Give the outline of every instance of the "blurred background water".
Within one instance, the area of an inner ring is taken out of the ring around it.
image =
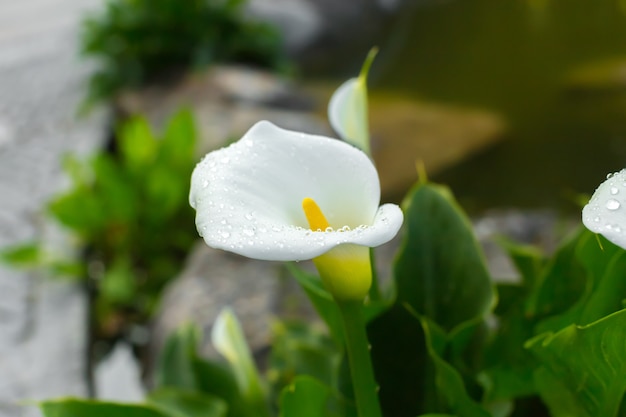
[[[577,193],[590,193],[608,173],[622,169],[626,162],[626,3],[622,0],[433,0],[417,2],[388,26],[386,34],[380,37],[381,54],[372,79],[373,90],[398,91],[418,99],[474,106],[492,110],[504,116],[509,128],[506,140],[451,169],[437,175],[435,179],[449,184],[469,209],[512,205],[524,207],[550,206],[578,210],[574,201]]]

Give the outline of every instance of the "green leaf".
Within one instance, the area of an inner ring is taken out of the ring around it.
[[[473,234],[471,224],[458,206],[448,189],[444,187],[430,184],[418,184],[409,194],[404,203],[405,219],[405,231],[403,244],[395,265],[395,274],[398,303],[407,303],[421,315],[425,315],[447,331],[464,322],[482,316],[489,311],[494,298],[490,279],[480,247]]]
[[[101,203],[101,198],[93,193],[92,189],[84,188],[77,188],[66,194],[57,197],[52,200],[49,205],[49,209],[52,215],[63,225],[73,230],[83,238],[94,238],[101,235],[107,221],[107,215],[105,207]]]
[[[108,302],[115,304],[127,305],[132,302],[137,294],[137,279],[129,259],[124,255],[113,260],[112,263],[105,271],[100,282],[100,296]]]
[[[229,363],[234,374],[239,387],[239,391],[248,404],[255,408],[258,416],[262,416],[269,415],[269,410],[265,394],[265,390],[253,360],[252,356],[240,325],[234,314],[230,309],[226,308],[221,311],[214,324],[211,335],[211,340],[215,348]]]
[[[526,341],[534,335],[533,330],[537,321],[525,316],[525,303],[531,289],[515,284],[498,284],[499,303],[495,311],[498,317],[498,325],[491,342],[484,350],[484,371],[482,381],[486,389],[484,397],[485,402],[501,401],[534,394],[535,390],[533,378],[533,371],[537,365],[536,360],[523,346]]]
[[[601,279],[582,309],[580,318],[577,324],[583,325],[591,323],[601,318],[624,308],[624,301],[626,298],[626,279],[624,279],[624,271],[626,271],[626,251],[620,251],[612,257],[608,263]]]
[[[196,351],[199,337],[197,329],[193,325],[188,325],[180,328],[168,338],[159,359],[155,373],[156,387],[173,387],[181,389],[194,390],[198,388],[193,361],[196,355]]]
[[[162,388],[150,393],[147,399],[154,407],[164,412],[173,417],[226,417],[228,407],[224,401],[216,397],[210,395],[187,391],[169,388]]]
[[[111,417],[115,416],[134,417],[174,417],[148,405],[140,405],[122,404],[75,399],[71,398],[40,402],[39,406],[45,417]]]
[[[575,251],[575,259],[571,261],[576,265],[580,265],[583,271],[580,277],[565,275],[569,278],[565,280],[560,277],[560,281],[567,281],[571,279],[578,279],[584,282],[584,287],[578,291],[578,298],[564,311],[558,314],[547,317],[536,326],[536,333],[542,333],[548,331],[557,331],[571,324],[585,325],[622,308],[623,291],[626,283],[621,278],[621,270],[625,260],[620,258],[625,252],[603,238],[599,242],[596,236],[587,231],[583,231],[576,242]],[[557,282],[558,277],[554,276],[552,284],[548,280],[547,284],[555,286],[558,292],[552,296],[564,298],[569,297],[574,300],[569,287]]]
[[[280,417],[356,417],[356,411],[354,407],[349,405],[344,401],[328,386],[323,384],[312,377],[304,376],[299,376],[287,387],[282,391],[280,402]]]
[[[41,261],[42,256],[40,246],[36,243],[28,243],[24,244],[18,245],[3,249],[0,253],[0,259],[4,262],[17,266],[33,266]]]
[[[445,403],[446,408],[459,417],[490,417],[490,414],[468,395],[463,380],[461,376],[454,367],[444,360],[441,356],[447,342],[445,333],[440,329],[426,317],[421,317],[420,319],[426,338],[426,344],[428,353],[435,366],[435,383],[438,389],[438,393],[442,396]]]
[[[558,314],[565,311],[578,301],[585,290],[587,283],[587,274],[577,255],[577,247],[588,232],[580,228],[566,240],[564,244],[559,248],[539,278],[536,291],[532,293],[527,303],[526,314],[531,317],[542,318]]]
[[[134,117],[122,124],[117,133],[117,142],[127,170],[134,172],[140,172],[152,165],[156,157],[158,148],[158,144],[146,119],[142,117]]]
[[[580,417],[609,417],[616,416],[626,387],[626,316],[626,310],[622,310],[586,326],[572,325],[556,333],[548,333],[540,335],[528,342],[526,346],[538,357],[542,366],[535,372],[535,380],[541,396],[549,408],[553,417],[575,416]]]
[[[167,161],[167,165],[172,167],[180,171],[191,170],[195,164],[194,160],[196,139],[197,134],[194,120],[192,112],[188,109],[183,109],[176,113],[169,121],[161,145],[159,158],[161,162]]]
[[[303,322],[289,321],[279,321],[272,326],[272,346],[269,364],[269,368],[267,373],[275,392],[281,392],[285,386],[291,383],[296,376],[308,375],[325,384],[331,386],[336,385],[336,377],[340,360],[340,353],[337,347],[329,337],[314,326]]]

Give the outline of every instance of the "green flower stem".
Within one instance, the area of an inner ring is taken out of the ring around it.
[[[375,256],[374,248],[370,248],[370,262],[372,274],[372,281],[371,286],[369,292],[369,297],[370,301],[380,301],[382,298],[380,287],[378,280],[378,276],[376,267]]]
[[[382,417],[378,396],[378,386],[375,380],[369,349],[369,343],[367,338],[365,324],[362,313],[362,302],[358,301],[343,301],[337,300],[343,324],[354,393],[359,417]]]

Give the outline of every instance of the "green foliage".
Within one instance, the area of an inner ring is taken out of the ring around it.
[[[136,88],[152,82],[157,78],[166,78],[177,72],[201,68],[220,62],[235,62],[281,70],[287,66],[278,32],[269,25],[251,21],[243,16],[243,0],[109,0],[104,11],[99,15],[86,19],[83,24],[82,54],[99,59],[99,70],[91,77],[89,100],[94,101],[108,98],[122,88]]]
[[[144,119],[135,118],[120,126],[116,140],[118,155],[100,152],[84,162],[69,155],[65,161],[65,169],[74,184],[68,191],[54,198],[49,205],[50,215],[78,237],[86,258],[83,265],[51,252],[37,243],[12,248],[4,254],[4,259],[18,265],[44,267],[56,274],[76,274],[79,279],[88,279],[94,290],[96,315],[102,337],[116,336],[122,329],[110,325],[130,320],[144,323],[151,315],[164,285],[179,272],[182,263],[197,235],[194,226],[194,214],[187,201],[188,181],[195,163],[195,132],[193,119],[189,112],[183,110],[170,121],[162,138],[155,137]]]
[[[535,248],[500,239],[500,243],[519,272],[519,283],[499,283],[491,280],[470,223],[447,188],[422,182],[409,192],[404,204],[405,221],[403,243],[394,264],[393,299],[369,301],[353,307],[364,317],[384,417],[511,417],[624,416],[623,396],[626,389],[626,284],[622,278],[626,265],[626,252],[583,229],[575,230],[549,258]],[[292,265],[287,266],[310,298],[328,332],[321,333],[316,323],[276,322],[265,381],[260,381],[234,316],[218,319],[213,335],[214,346],[227,360],[211,361],[198,356],[199,332],[186,326],[169,338],[157,367],[157,388],[148,398],[148,406],[132,406],[125,415],[190,417],[205,416],[251,417],[268,414],[283,417],[356,417],[354,385],[349,368],[355,364],[347,360],[344,344],[350,338],[342,308],[323,287],[319,278]],[[91,415],[125,405],[102,404],[102,410],[94,403],[68,400],[41,404],[46,417],[70,417],[79,412]],[[129,295],[115,286],[127,279],[113,267],[111,292],[121,299]],[[153,159],[158,152],[130,142],[143,151],[134,161]],[[251,377],[260,388],[250,395]],[[133,131],[141,137],[142,126],[137,124]],[[119,209],[120,217],[133,211]],[[121,271],[128,259],[121,259]]]

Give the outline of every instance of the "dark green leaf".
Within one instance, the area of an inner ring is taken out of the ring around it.
[[[443,398],[446,408],[459,417],[490,417],[490,414],[468,395],[462,378],[455,368],[445,361],[441,356],[447,342],[445,333],[440,329],[426,317],[420,319],[425,334],[428,353],[435,366],[435,383],[438,389],[439,395]]]
[[[548,333],[538,336],[527,343],[527,347],[538,357],[542,366],[535,372],[535,380],[541,396],[548,406],[553,417],[575,416],[580,417],[616,417],[626,386],[626,310],[622,310],[586,326],[572,325],[556,333]]]
[[[105,271],[100,282],[100,288],[101,296],[111,303],[118,304],[127,305],[132,302],[137,294],[137,279],[129,259],[123,256],[117,257]]]
[[[428,317],[447,331],[464,322],[482,316],[489,311],[493,301],[493,291],[481,250],[473,234],[471,224],[458,206],[447,188],[430,184],[418,184],[409,194],[404,203],[405,219],[404,242],[394,268],[396,282],[398,302],[407,303],[417,312]]]
[[[154,407],[164,412],[173,417],[225,417],[227,414],[227,406],[224,401],[216,397],[210,395],[170,388],[162,388],[155,391],[151,392],[147,399]]]
[[[339,398],[338,394],[334,392],[331,388],[312,378],[307,376],[300,376],[295,379],[294,382],[284,389],[281,396],[280,405],[280,417],[349,417],[356,416],[355,409]]]
[[[198,341],[198,331],[194,326],[188,325],[180,328],[168,338],[159,359],[155,373],[156,387],[171,387],[195,391],[198,387],[194,370],[193,360],[196,356],[196,352]]]
[[[45,401],[39,404],[41,410],[45,417],[111,417],[115,416],[134,417],[174,417],[164,413],[151,406],[143,405],[118,404],[114,403],[75,399],[59,399],[61,400]]]

